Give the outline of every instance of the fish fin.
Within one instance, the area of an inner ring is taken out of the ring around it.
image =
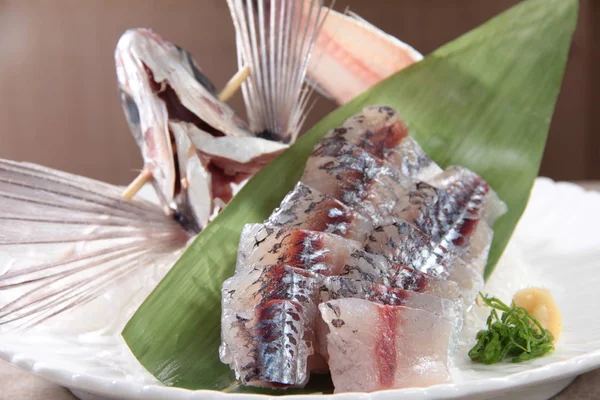
[[[121,197],[122,188],[32,164],[0,160],[0,327],[7,326],[11,329],[26,329],[96,298],[108,288],[127,277],[134,276],[139,269],[153,264],[168,267],[177,251],[185,247],[189,236],[161,207],[145,200],[124,201]]]
[[[291,2],[283,0],[260,1],[244,0],[227,0],[236,32],[239,68],[247,65],[251,67],[250,77],[241,85],[249,119],[250,129],[255,135],[288,143],[294,142],[300,131],[312,89],[304,83],[309,60],[312,54],[313,46],[327,12],[320,0],[311,0],[299,2]]]
[[[313,88],[316,93],[317,93],[326,99],[331,101],[335,101],[334,97],[315,81],[310,77],[307,75],[305,79],[306,84]]]

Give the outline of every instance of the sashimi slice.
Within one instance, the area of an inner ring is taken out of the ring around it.
[[[243,229],[239,247],[236,273],[259,265],[282,264],[326,275],[340,275],[347,264],[352,252],[362,249],[362,245],[355,241],[349,240],[333,234],[299,229],[279,229],[260,224],[248,224]]]
[[[454,280],[446,280],[420,271],[411,267],[398,263],[390,262],[391,267],[389,277],[390,286],[416,292],[429,294],[453,301],[457,304],[464,304],[463,298],[462,289]]]
[[[395,215],[408,204],[408,192],[414,188],[414,182],[398,172],[394,166],[373,156],[360,148],[344,141],[334,140],[323,140],[317,146],[308,160],[301,182],[308,186],[337,199],[343,203],[376,222],[387,216]]]
[[[474,265],[479,271],[483,271],[487,262],[489,250],[493,237],[492,227],[496,219],[506,212],[506,206],[484,180],[473,172],[465,168],[453,166],[431,180],[431,184],[444,190],[454,202],[447,206],[460,214],[460,222],[447,231],[452,234],[443,240],[445,248],[461,256],[467,262]]]
[[[357,298],[371,301],[380,304],[392,306],[402,306],[409,307],[426,311],[443,318],[454,321],[462,317],[459,309],[456,303],[450,300],[433,295],[416,291],[407,290],[391,287],[367,281],[363,281],[343,276],[336,276],[332,277],[324,277],[319,288],[319,294],[320,302],[345,298]]]
[[[409,223],[430,238],[432,246],[440,252],[449,252],[459,257],[466,262],[473,265],[476,269],[482,271],[485,266],[493,235],[492,227],[485,222],[480,223],[481,217],[484,213],[484,202],[487,195],[490,191],[489,186],[477,175],[470,173],[463,180],[455,182],[444,189],[440,189],[423,182],[418,183],[415,190],[409,194],[410,198],[409,205],[396,216]]]
[[[396,288],[430,294],[457,302],[461,299],[460,289],[455,282],[442,280],[400,263],[390,262],[382,256],[364,251],[360,243],[331,234],[298,229],[279,229],[260,224],[247,224],[243,230],[238,253],[236,274],[253,269],[260,269],[273,264],[281,264],[326,276],[342,276],[363,281],[372,282]]]
[[[364,281],[342,276],[337,277],[323,277],[318,292],[321,303],[333,300],[348,298],[357,298],[388,306],[402,306],[425,311],[451,322],[454,329],[452,340],[456,341],[462,328],[463,320],[462,308],[459,302],[421,292],[390,287],[368,281]],[[317,349],[320,356],[325,360],[329,359],[327,351],[327,342],[326,335],[330,332],[327,325],[319,315],[315,325]],[[448,350],[453,353],[454,346]]]
[[[243,384],[254,386],[278,387],[285,386],[302,386],[307,382],[310,371],[310,365],[313,360],[314,325],[317,314],[315,294],[317,286],[313,276],[309,272],[279,265],[243,271],[224,282],[222,290],[222,343],[220,349],[220,355],[222,362],[229,364]]]
[[[429,237],[409,223],[400,219],[391,219],[388,224],[377,226],[369,236],[365,244],[365,251],[372,253],[381,254],[393,263],[397,263],[440,278],[448,278],[457,283],[461,291],[465,305],[469,306],[483,285],[483,279],[481,273],[476,270],[457,256],[449,252],[443,247],[438,245]]]
[[[273,264],[282,264],[327,276],[343,276],[390,285],[396,274],[393,267],[384,257],[372,255],[363,251],[360,243],[332,234],[299,229],[273,228],[263,224],[247,224],[243,230],[239,246],[236,274],[253,268],[258,269]],[[424,289],[435,284],[428,285],[425,279],[417,289]]]
[[[367,106],[359,113],[347,119],[341,127],[333,129],[326,135],[326,139],[332,139],[343,140],[359,147],[373,156],[389,162],[397,167],[402,174],[419,181],[427,181],[443,171],[423,150],[413,138],[409,137],[409,129],[397,111],[388,106]]]
[[[369,220],[334,198],[325,195],[299,182],[294,189],[284,199],[281,204],[272,214],[267,221],[267,225],[279,228],[296,228],[336,234],[345,238],[362,242],[366,239],[366,235],[372,230],[372,225]]]
[[[328,301],[319,305],[320,314],[328,327],[327,342],[328,361],[336,392],[368,392],[395,388],[424,387],[447,382],[451,377],[448,367],[448,351],[453,335],[453,324],[447,320],[422,310],[399,306],[389,306],[377,304],[366,300],[349,298]]]

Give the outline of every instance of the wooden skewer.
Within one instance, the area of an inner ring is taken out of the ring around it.
[[[184,189],[188,189],[189,185],[189,183],[187,179],[187,177],[186,179],[185,177],[181,179],[181,184]]]
[[[250,66],[245,66],[237,72],[230,80],[225,86],[218,96],[219,100],[224,101],[224,102],[231,98],[233,95],[239,88],[244,81],[250,74]]]
[[[148,169],[143,169],[140,173],[129,185],[122,194],[122,198],[126,200],[131,200],[136,193],[149,181],[152,179],[152,172]]]
[[[218,96],[221,101],[226,101],[231,98],[240,87],[243,82],[247,79],[250,74],[250,66],[245,66],[235,74],[225,86]],[[152,179],[152,174],[150,170],[144,169],[129,185],[122,194],[122,198],[129,201],[146,183]],[[181,182],[182,186],[187,189],[189,183],[186,178],[183,178]],[[190,154],[193,154],[194,149],[190,147]]]

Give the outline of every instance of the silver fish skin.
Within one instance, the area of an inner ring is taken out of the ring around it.
[[[325,275],[339,275],[344,269],[352,252],[361,250],[362,245],[355,241],[348,240],[333,234],[299,229],[279,229],[260,224],[249,224],[244,227],[239,246],[236,273],[261,265],[280,264],[286,265]]]
[[[455,203],[447,206],[460,211],[460,218],[454,218],[459,222],[449,231],[453,231],[453,237],[446,241],[445,246],[482,272],[487,262],[487,258],[493,237],[493,226],[496,220],[507,211],[506,204],[501,201],[498,196],[481,177],[464,167],[451,166],[430,181],[432,185],[442,189],[453,198]]]
[[[281,264],[327,276],[342,276],[360,281],[371,282],[395,288],[430,294],[458,302],[461,297],[459,288],[455,282],[441,279],[403,264],[388,261],[382,256],[364,251],[362,244],[332,234],[296,229],[276,229],[263,224],[247,224],[243,230],[238,251],[236,274],[255,268],[259,269],[272,264]]]
[[[324,194],[335,198],[376,223],[386,217],[395,215],[408,205],[408,193],[413,190],[415,184],[411,179],[400,174],[394,166],[373,156],[359,147],[344,141],[334,140],[323,140],[315,148],[307,163],[301,182],[310,187],[316,189]]]
[[[367,106],[359,113],[347,119],[342,126],[331,130],[324,138],[342,140],[361,148],[373,156],[381,160],[385,160],[397,167],[400,173],[417,181],[427,181],[443,171],[423,150],[416,141],[409,136],[409,129],[398,112],[388,106],[381,105],[377,106]]]
[[[381,254],[394,263],[401,264],[430,275],[443,279],[449,279],[457,284],[462,294],[462,301],[467,307],[471,304],[479,290],[483,287],[483,278],[480,272],[457,256],[444,248],[411,224],[401,219],[391,219],[387,224],[376,227],[365,242],[365,251],[373,253]]]
[[[423,271],[447,277],[450,270],[447,268],[464,270],[466,266],[462,264],[481,272],[485,266],[493,235],[492,227],[480,217],[485,211],[483,207],[483,201],[489,189],[486,183],[474,174],[470,174],[474,179],[470,182],[463,180],[460,187],[450,186],[445,189],[440,189],[423,182],[417,183],[415,191],[410,193],[409,206],[389,221],[397,221],[401,231],[402,221],[408,222],[426,236],[437,260],[428,266],[422,264],[419,268]],[[414,231],[414,238],[426,239]],[[406,258],[395,260],[401,262],[406,262]]]
[[[456,303],[448,299],[440,297],[427,293],[391,287],[368,281],[359,280],[344,276],[332,276],[323,278],[319,288],[319,294],[320,302],[345,298],[358,298],[368,300],[380,304],[392,306],[402,306],[424,310],[440,317],[455,321],[462,317],[460,309]]]
[[[329,196],[324,195],[315,189],[309,187],[300,182],[283,200],[278,208],[274,211],[265,223],[270,226],[280,228],[297,228],[335,234],[345,238],[363,243],[373,227],[368,219],[339,201]]]
[[[305,386],[310,374],[310,370],[315,363],[314,349],[315,339],[314,325],[317,317],[317,295],[318,280],[309,272],[282,265],[271,265],[244,271],[225,281],[222,290],[222,343],[220,349],[220,359],[234,369],[237,378],[245,385],[269,387]]]
[[[451,377],[448,367],[448,348],[453,336],[454,329],[452,322],[423,310],[400,306],[387,306],[361,299],[346,298],[320,303],[319,308],[321,315],[329,330],[326,336],[327,343],[328,361],[336,393],[345,392],[370,392],[378,390],[395,389],[410,387],[424,387],[447,382]]]

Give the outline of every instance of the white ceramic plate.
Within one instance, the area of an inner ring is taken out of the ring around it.
[[[600,235],[596,230],[600,225],[600,194],[585,191],[578,186],[539,178],[536,182],[528,207],[495,273],[487,284],[486,291],[509,301],[515,291],[526,286],[544,286],[551,290],[564,316],[564,331],[554,353],[528,363],[485,366],[471,363],[466,354],[474,334],[483,324],[488,310],[473,309],[468,318],[468,325],[463,337],[467,340],[453,368],[454,383],[423,388],[379,392],[368,394],[347,394],[331,396],[311,395],[293,397],[314,400],[332,397],[339,399],[426,399],[466,398],[471,399],[506,398],[547,399],[567,385],[576,376],[600,366],[600,319],[595,317],[600,298]],[[148,270],[115,288],[101,298],[54,321],[25,334],[0,336],[0,357],[21,368],[69,388],[83,399],[249,399],[258,397],[206,391],[192,391],[161,386],[133,357],[119,336],[120,330],[135,309],[161,278],[165,271]]]

